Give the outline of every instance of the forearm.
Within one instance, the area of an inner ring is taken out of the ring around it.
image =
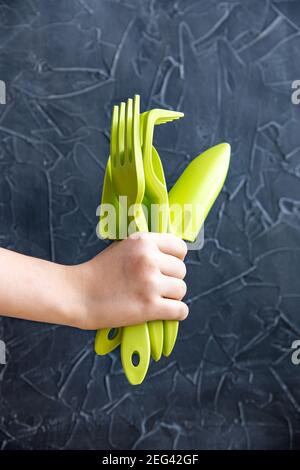
[[[74,290],[69,279],[71,271],[65,266],[43,260],[19,254],[6,249],[0,248],[0,315],[36,321],[68,325],[76,325],[75,311],[72,312],[71,303],[74,296]]]

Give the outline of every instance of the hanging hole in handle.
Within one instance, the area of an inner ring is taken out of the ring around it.
[[[113,340],[117,335],[119,331],[119,329],[117,328],[111,328],[108,333],[108,338],[109,340]]]
[[[132,364],[135,368],[136,367],[139,365],[140,361],[140,356],[138,352],[136,351],[134,352],[133,352],[131,360],[132,360]]]

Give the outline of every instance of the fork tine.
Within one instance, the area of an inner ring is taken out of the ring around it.
[[[127,102],[126,110],[125,135],[125,154],[124,163],[127,162],[131,162],[132,160],[132,131],[133,109],[133,101],[130,97]]]
[[[132,130],[133,146],[133,151],[135,155],[139,155],[140,152],[141,154],[140,135],[140,98],[139,94],[134,96],[133,109],[133,126]]]
[[[114,166],[116,165],[117,145],[117,135],[118,125],[119,113],[119,109],[117,105],[116,104],[113,108],[112,120],[111,127],[110,151],[110,155]]]
[[[126,105],[123,101],[120,105],[119,117],[118,128],[117,152],[117,165],[123,164],[124,162],[125,139],[125,115]]]

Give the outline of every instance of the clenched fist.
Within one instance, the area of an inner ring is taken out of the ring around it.
[[[74,326],[85,329],[95,329],[107,327],[116,327],[142,323],[148,321],[160,319],[171,320],[184,320],[188,314],[188,307],[182,300],[186,293],[186,285],[183,280],[187,271],[183,261],[187,252],[186,244],[180,239],[170,234],[144,233],[137,233],[132,235],[127,239],[114,243],[89,262],[70,268],[70,278],[76,288],[76,293],[78,308],[74,307],[77,313],[74,317]]]

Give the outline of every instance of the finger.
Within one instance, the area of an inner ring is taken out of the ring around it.
[[[161,254],[158,259],[158,266],[162,274],[176,278],[181,279],[185,278],[186,272],[186,267],[183,261],[173,256],[162,253]]]
[[[176,236],[172,234],[168,233],[161,233],[149,232],[147,233],[136,233],[130,236],[130,238],[144,238],[150,240],[152,240],[163,253],[171,255],[176,257],[182,260],[184,259],[187,253],[187,245],[183,240]]]
[[[185,296],[187,288],[185,283],[182,279],[178,279],[173,277],[162,275],[161,279],[160,286],[161,291],[160,292],[162,297],[168,298],[171,299],[180,300]]]
[[[184,320],[188,316],[189,310],[188,306],[183,302],[178,300],[168,299],[162,298],[159,304],[158,314],[158,318],[166,320]]]

